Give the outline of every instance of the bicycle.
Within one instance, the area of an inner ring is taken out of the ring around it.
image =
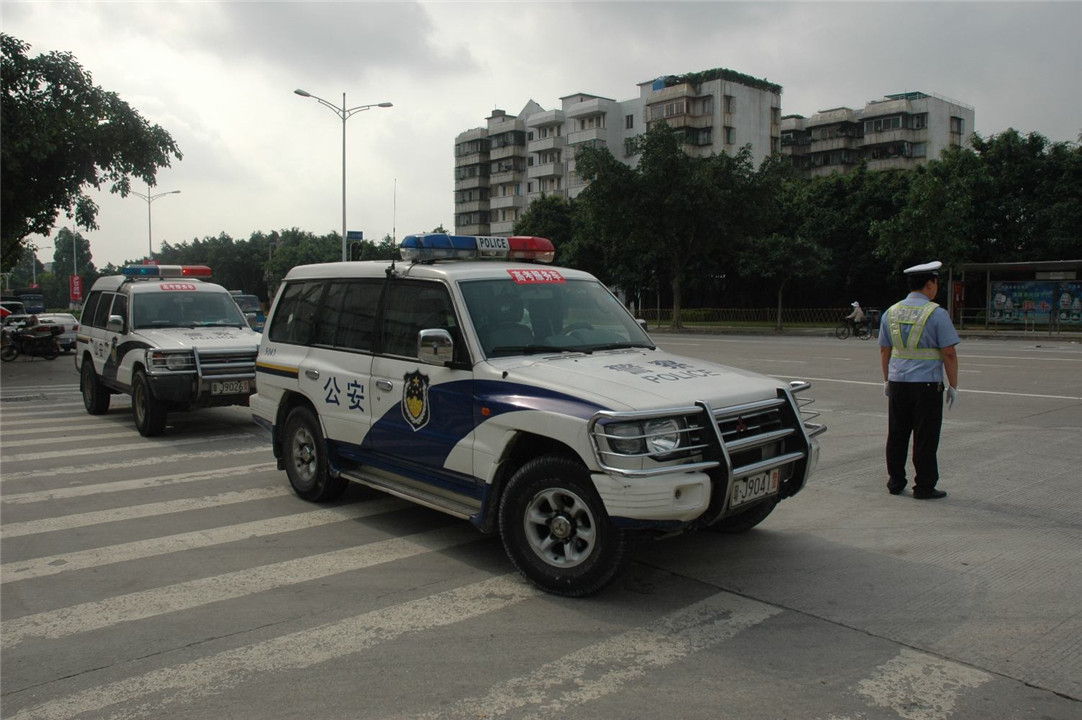
[[[835,336],[839,339],[843,340],[847,339],[854,334],[858,338],[864,340],[871,339],[874,335],[869,322],[863,321],[855,326],[855,333],[853,328],[847,320],[843,320],[835,329]]]

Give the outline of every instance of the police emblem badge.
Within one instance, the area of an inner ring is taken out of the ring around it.
[[[428,399],[429,383],[429,377],[417,371],[404,375],[404,386],[402,404],[401,403],[403,417],[415,431],[424,427],[430,419],[430,411]]]

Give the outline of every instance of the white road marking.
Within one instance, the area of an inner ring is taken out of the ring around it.
[[[977,390],[961,388],[960,393],[1036,398],[1076,401],[1082,400],[1082,396],[1071,396],[997,391]],[[826,382],[872,386],[882,389],[882,381],[874,382],[803,376],[779,376],[788,379],[800,379],[809,381]]]
[[[183,551],[294,531],[386,513],[408,506],[407,502],[388,498],[335,508],[300,512],[280,517],[138,541],[122,544],[12,562],[0,565],[0,584],[3,584],[117,563],[148,558]]]
[[[83,448],[34,453],[12,455],[2,458],[5,463],[25,461],[32,461],[70,457],[78,457],[90,454],[99,454],[132,451],[154,452],[158,453],[167,452],[174,447],[196,444],[206,444],[210,442],[222,440],[253,439],[254,435],[250,433],[234,433],[228,434],[185,439],[152,440],[148,439],[138,443],[125,445],[112,445],[94,448]]]
[[[228,457],[249,454],[271,455],[269,444],[249,448],[183,453],[159,454],[142,457],[134,460],[90,465],[86,464],[43,469],[12,472],[6,470],[0,477],[0,482],[5,484],[19,480],[46,478],[53,478],[64,475],[89,475],[94,473],[163,464],[177,466],[197,460]]]
[[[156,716],[163,706],[178,703],[191,703],[233,688],[256,676],[305,668],[357,654],[404,635],[432,630],[501,610],[540,594],[516,575],[501,576],[310,629],[303,630],[182,664],[163,668],[24,709],[12,716],[8,720],[70,720],[78,716],[125,718]],[[132,701],[136,703],[129,711],[116,708],[107,716],[106,711],[116,705]]]
[[[76,442],[106,440],[121,438],[126,438],[130,439],[137,436],[137,432],[134,427],[119,429],[112,432],[95,434],[84,434],[86,429],[66,428],[53,428],[52,431],[73,433],[65,436],[59,436],[41,437],[41,431],[36,430],[28,431],[37,437],[30,439],[20,439],[13,441],[8,441],[8,437],[21,431],[0,433],[0,445],[5,449],[19,448],[45,445],[54,447],[63,442]],[[85,453],[94,453],[96,448],[80,448],[76,452]],[[109,446],[111,449],[116,446]]]
[[[6,494],[0,497],[0,502],[9,505],[18,505],[86,497],[118,492],[124,492],[171,485],[247,475],[275,470],[275,463],[259,463],[253,464],[169,475],[159,475],[131,480],[119,481],[20,493]]]
[[[198,607],[392,562],[474,541],[482,536],[468,524],[458,523],[453,526],[406,537],[389,539],[310,556],[128,594],[4,621],[0,637],[4,648],[15,646],[30,638],[54,639]]]
[[[592,713],[572,710],[590,701],[618,692],[622,687],[643,677],[650,671],[669,666],[692,654],[727,640],[739,633],[781,612],[779,608],[728,593],[719,593],[641,627],[630,630],[545,664],[528,675],[501,682],[482,697],[465,699],[422,717],[434,720],[438,718],[491,718],[513,713],[520,716],[523,708],[530,708],[529,717],[561,719],[580,714],[588,718]]]
[[[211,496],[188,498],[128,506],[106,510],[60,516],[38,520],[0,524],[0,538],[9,538],[84,527],[114,522],[151,517],[192,510],[198,510],[292,495],[292,490],[286,487],[270,487],[226,492]]]
[[[65,430],[75,426],[96,425],[103,428],[120,426],[110,423],[106,423],[100,418],[89,416],[81,417],[49,418],[15,419],[9,415],[4,418],[3,427],[0,431],[0,437],[5,437],[16,435],[38,434]],[[134,429],[129,418],[124,418],[125,426],[129,426],[134,433]],[[27,426],[49,425],[52,427],[29,427]],[[11,427],[23,428],[12,431]]]
[[[879,667],[871,677],[858,683],[856,692],[870,700],[875,706],[890,709],[906,720],[950,720],[960,691],[969,688],[976,688],[992,679],[990,674],[966,666],[909,649],[904,647],[899,654]]]

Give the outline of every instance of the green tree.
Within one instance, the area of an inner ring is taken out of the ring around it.
[[[543,237],[551,240],[556,250],[557,262],[562,260],[561,249],[570,245],[574,234],[575,220],[575,201],[560,196],[543,194],[540,198],[532,202],[514,224],[513,235]]]
[[[742,274],[770,281],[776,290],[777,309],[775,330],[782,331],[783,296],[786,288],[793,279],[815,277],[824,273],[830,267],[831,252],[816,243],[801,237],[790,237],[774,234],[766,237],[753,238],[748,241],[741,253],[737,265]]]
[[[99,189],[108,184],[111,192],[127,195],[133,175],[153,187],[157,168],[170,166],[171,158],[183,158],[171,136],[159,126],[150,124],[117,95],[92,84],[91,77],[68,52],[52,52],[31,58],[27,55],[30,45],[7,34],[0,34],[0,88],[3,94],[0,103],[0,237],[3,269],[11,268],[22,254],[24,238],[32,234],[49,235],[61,210],[84,229],[96,229],[97,204],[83,190],[89,187]]]

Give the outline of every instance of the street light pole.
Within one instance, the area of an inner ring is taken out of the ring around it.
[[[293,92],[299,96],[316,100],[322,105],[328,108],[341,118],[342,124],[342,261],[348,260],[347,252],[346,193],[346,122],[352,115],[374,107],[387,108],[394,106],[391,102],[385,102],[361,105],[346,109],[346,92],[343,92],[341,108],[320,97],[313,95],[302,89],[297,89]]]
[[[146,194],[131,190],[131,194],[143,199],[147,202],[148,212],[148,258],[153,259],[152,240],[151,203],[155,200],[167,195],[176,194],[180,194],[181,191],[177,190],[170,191],[154,194],[150,194],[150,187],[148,184],[148,189]]]

